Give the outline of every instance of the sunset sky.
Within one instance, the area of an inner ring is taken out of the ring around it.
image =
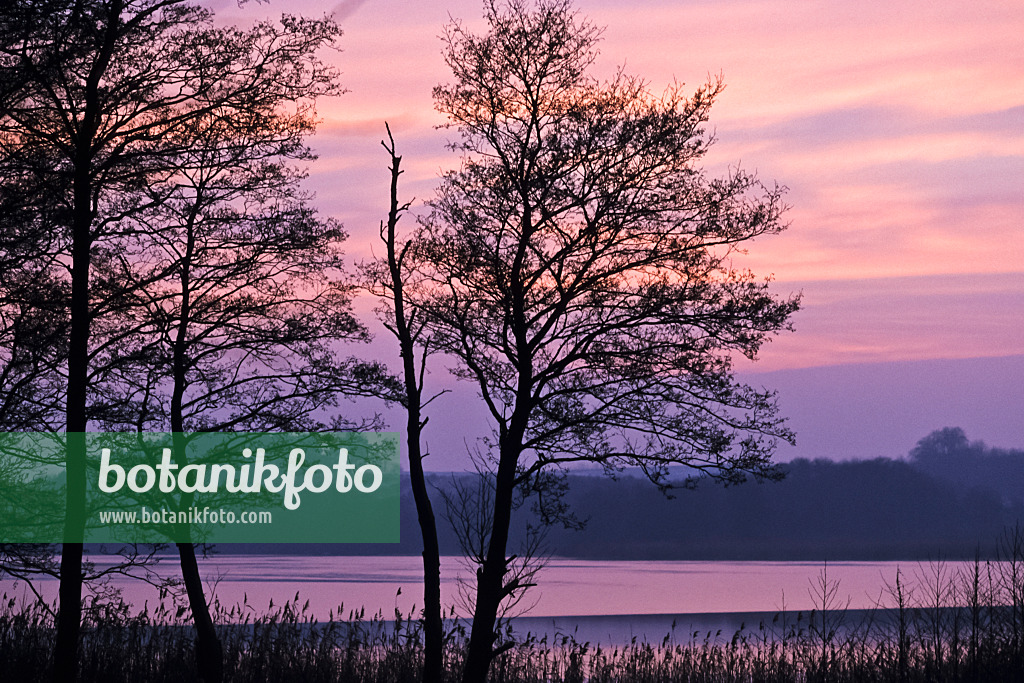
[[[803,291],[805,307],[794,319],[796,330],[766,346],[758,363],[740,370],[762,372],[870,362],[1010,356],[1024,351],[1024,7],[1005,1],[818,2],[709,0],[704,2],[577,0],[577,8],[605,31],[595,75],[611,75],[618,66],[647,79],[656,93],[674,79],[695,88],[717,73],[728,83],[710,118],[719,140],[706,164],[712,170],[738,164],[789,188],[788,232],[755,241],[740,264],[760,275],[774,274],[780,293]],[[332,56],[350,92],[319,107],[324,122],[312,144],[322,157],[310,170],[320,209],[343,220],[350,234],[349,253],[367,254],[386,206],[387,158],[378,143],[389,120],[405,162],[405,197],[428,198],[439,172],[458,163],[443,143],[455,133],[434,128],[444,120],[432,109],[431,88],[449,79],[438,38],[450,16],[482,29],[481,4],[475,0],[347,1],[335,4],[305,0],[236,6],[235,0],[212,0],[219,21],[242,24],[283,11],[310,14],[333,12],[345,31],[341,53]]]

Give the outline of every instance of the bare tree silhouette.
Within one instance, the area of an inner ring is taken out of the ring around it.
[[[779,475],[770,460],[776,440],[792,436],[776,412],[773,394],[736,383],[731,370],[735,353],[753,358],[770,335],[786,328],[799,298],[777,298],[766,282],[732,266],[732,257],[752,238],[782,231],[782,192],[737,169],[724,178],[708,178],[698,165],[714,139],[705,130],[711,106],[724,85],[714,79],[687,98],[677,83],[655,96],[641,80],[621,72],[605,83],[588,76],[601,30],[577,16],[568,0],[494,2],[485,5],[486,33],[476,35],[455,21],[445,32],[445,57],[455,80],[434,90],[436,105],[461,135],[454,145],[464,153],[461,169],[446,174],[419,233],[417,287],[407,294],[435,344],[459,361],[455,375],[475,383],[491,415],[494,437],[487,445],[493,480],[492,528],[477,580],[475,608],[464,681],[484,681],[493,656],[503,649],[494,628],[500,605],[520,588],[509,576],[508,537],[517,488],[575,461],[599,462],[609,471],[628,465],[639,467],[656,485],[667,488],[670,465],[686,465],[694,474],[732,482]]]
[[[385,258],[363,264],[363,271],[369,287],[383,302],[377,313],[398,343],[402,363],[401,388],[395,391],[383,386],[382,398],[399,403],[406,409],[406,440],[411,484],[423,546],[422,554],[424,578],[424,662],[423,679],[425,683],[440,683],[443,679],[444,655],[444,639],[441,600],[440,553],[437,524],[424,473],[423,461],[426,456],[422,435],[427,420],[422,410],[445,391],[424,397],[424,382],[428,357],[437,351],[425,330],[422,319],[407,303],[406,288],[415,286],[408,280],[415,271],[413,241],[399,238],[397,230],[400,219],[408,211],[410,204],[400,202],[398,192],[402,157],[398,155],[390,127],[386,125],[388,140],[381,143],[390,156],[390,201],[387,221],[380,224],[380,236],[385,246]]]
[[[46,0],[5,3],[0,11],[0,66],[4,74],[0,97],[0,198],[19,197],[20,217],[32,216],[17,237],[41,269],[64,273],[67,316],[64,427],[68,435],[66,541],[61,551],[60,600],[54,661],[54,680],[75,679],[81,606],[86,463],[83,436],[92,419],[108,424],[122,420],[141,403],[116,380],[146,352],[153,361],[162,357],[149,340],[157,311],[178,326],[162,330],[175,346],[165,365],[155,364],[146,378],[156,377],[160,367],[174,369],[172,429],[183,427],[188,416],[210,407],[211,398],[189,404],[186,385],[228,355],[238,368],[255,347],[272,356],[271,346],[305,338],[305,363],[317,366],[306,376],[293,365],[276,367],[277,386],[264,375],[261,384],[237,382],[219,389],[220,407],[239,408],[221,427],[246,424],[242,396],[253,406],[284,405],[267,398],[295,392],[311,374],[321,378],[320,393],[326,378],[339,376],[320,349],[333,338],[360,334],[339,293],[314,295],[311,306],[336,312],[313,319],[266,303],[266,297],[284,295],[285,289],[271,290],[273,268],[252,253],[270,254],[290,240],[293,252],[322,247],[338,229],[315,222],[294,187],[299,176],[279,161],[304,156],[301,138],[312,129],[312,98],[339,92],[332,72],[312,56],[340,34],[333,21],[285,17],[280,24],[261,24],[249,30],[213,27],[210,12],[181,0]],[[262,269],[264,299],[238,291],[238,281]],[[208,250],[199,233],[218,220],[220,245]],[[242,300],[264,315],[261,323],[246,319],[237,307]],[[250,346],[228,350],[226,329],[248,339]],[[178,297],[156,288],[169,277],[178,277]],[[235,261],[208,259],[233,247],[238,249]],[[155,261],[146,261],[171,242],[182,239]],[[234,291],[218,290],[210,276],[220,268],[220,285]],[[213,371],[204,377],[208,388],[219,379]],[[305,273],[324,265],[305,261]],[[210,340],[218,329],[220,346]]]

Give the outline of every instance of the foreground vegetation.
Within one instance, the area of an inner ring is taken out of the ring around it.
[[[847,610],[837,582],[828,578],[827,565],[809,589],[817,607],[809,612],[780,611],[763,622],[732,634],[674,630],[660,642],[638,641],[611,647],[579,641],[570,634],[553,637],[527,634],[516,642],[507,624],[504,634],[510,646],[491,667],[491,680],[502,682],[791,681],[1024,681],[1024,530],[1005,535],[1003,561],[976,561],[965,569],[941,561],[916,567],[909,578],[900,572],[884,589],[877,610]],[[390,682],[419,681],[423,659],[421,622],[396,613],[393,619],[337,609],[325,623],[312,618],[309,601],[297,594],[291,601],[259,611],[249,604],[213,608],[224,648],[226,681],[375,681]],[[123,605],[94,611],[85,628],[79,668],[82,681],[197,681],[187,608],[168,603],[133,614]],[[55,634],[52,608],[40,603],[24,604],[5,595],[0,610],[0,667],[8,681],[45,679]],[[467,639],[464,624],[454,618],[447,621],[445,664],[448,680],[459,680]]]

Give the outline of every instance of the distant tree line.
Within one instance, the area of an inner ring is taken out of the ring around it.
[[[555,556],[595,559],[706,560],[896,560],[919,559],[993,557],[1001,531],[1024,521],[1024,450],[995,449],[980,442],[969,442],[959,428],[939,429],[921,440],[904,461],[882,458],[842,462],[800,459],[781,466],[787,475],[783,481],[726,488],[703,484],[690,491],[678,491],[670,498],[651,488],[644,478],[626,472],[616,481],[586,473],[570,474],[564,501],[585,524],[582,530],[549,527],[545,541],[546,551]],[[287,553],[418,554],[417,530],[408,479],[403,481],[402,542],[396,545],[289,546]],[[429,484],[445,492],[469,482],[476,474],[427,474]],[[445,523],[438,525],[441,554],[458,555],[462,552],[454,531]],[[513,542],[525,542],[527,524],[537,525],[537,516],[524,507],[513,525]],[[282,546],[223,547],[226,552],[283,552]]]
[[[947,427],[933,432],[919,441],[909,455],[910,461],[916,469],[942,479],[956,482],[969,489],[981,489],[994,491],[1007,503],[1020,503],[1024,498],[1024,450],[991,447],[980,441],[969,441],[963,430],[957,427]]]

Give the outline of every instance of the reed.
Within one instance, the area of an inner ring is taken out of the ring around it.
[[[1019,528],[1005,533],[999,558],[990,562],[977,558],[962,572],[941,561],[917,565],[910,583],[902,570],[882,589],[876,610],[847,611],[837,583],[828,578],[827,565],[811,589],[817,605],[811,612],[778,612],[773,618],[730,634],[673,631],[655,643],[640,639],[613,647],[577,640],[574,634],[525,636],[492,664],[491,679],[497,683],[610,683],[699,682],[706,683],[985,682],[1024,681],[1024,536]],[[309,602],[297,594],[285,604],[212,606],[225,651],[227,682],[355,681],[399,683],[419,681],[423,659],[422,630],[419,620],[397,612],[388,616],[338,608],[323,623],[312,617]],[[81,680],[110,683],[142,681],[163,682],[196,680],[191,629],[186,608],[165,603],[131,614],[126,605],[113,603],[93,611],[84,627],[80,662]],[[6,680],[45,680],[54,637],[52,606],[19,602],[5,594],[0,609],[0,668]],[[445,667],[448,680],[459,681],[467,641],[465,624],[452,615],[447,621]]]

